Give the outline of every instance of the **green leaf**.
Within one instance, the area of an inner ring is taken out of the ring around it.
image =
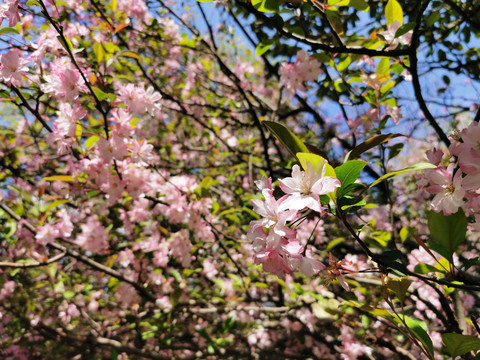
[[[431,265],[422,263],[420,263],[416,265],[414,269],[414,272],[418,274],[427,274],[432,272],[436,273],[437,272],[444,272]]]
[[[392,139],[401,136],[405,136],[401,134],[383,134],[381,135],[377,135],[367,140],[356,147],[349,152],[346,156],[344,161],[345,163],[349,160],[359,157],[363,153],[375,147]]]
[[[351,64],[352,60],[350,56],[346,56],[346,58],[340,61],[337,66],[337,70],[340,72],[342,72],[346,70],[350,64]]]
[[[376,68],[376,72],[379,74],[388,74],[390,71],[390,58],[386,58],[386,57],[381,60],[380,60]]]
[[[63,297],[68,300],[69,299],[73,298],[76,295],[74,291],[70,290],[68,290],[63,293]]]
[[[361,200],[353,204],[345,205],[341,206],[341,210],[346,210],[350,208],[355,207],[366,205],[366,201],[365,199],[361,199]]]
[[[408,272],[408,270],[406,266],[404,264],[397,261],[393,261],[393,262],[388,263],[388,267],[394,271],[397,275],[402,276],[406,276]]]
[[[399,233],[401,242],[403,243],[414,233],[416,229],[413,227],[403,226]]]
[[[130,51],[122,51],[122,52],[118,54],[118,56],[134,58],[138,60],[141,60],[140,56],[134,52]],[[193,40],[193,44],[195,43]]]
[[[381,86],[380,91],[381,95],[384,95],[396,85],[395,81],[391,81],[387,82]]]
[[[99,64],[103,59],[105,54],[102,44],[98,42],[96,42],[93,47],[93,50],[96,56],[96,59]]]
[[[372,238],[379,243],[382,247],[386,247],[390,241],[391,239],[391,233],[386,231],[376,230],[378,231],[374,231],[371,235]]]
[[[471,258],[463,260],[463,266],[465,271],[469,269],[469,268],[473,266],[477,266],[480,265],[480,258],[478,257],[474,258]]]
[[[441,14],[440,16],[440,12],[436,11],[434,12],[432,12],[427,19],[427,23],[426,21],[428,27],[432,26],[435,23],[439,20],[440,20]]]
[[[405,316],[405,322],[408,327],[418,340],[420,340],[425,347],[433,357],[434,350],[433,349],[433,345],[432,341],[427,332],[427,327],[425,322],[421,320],[415,319]]]
[[[446,333],[442,335],[442,339],[449,353],[454,360],[457,356],[461,356],[471,351],[476,351],[480,350],[480,339],[474,336],[470,336],[461,334],[453,333]]]
[[[96,96],[99,101],[102,101],[108,98],[110,98],[110,94],[105,93],[105,92],[100,89],[96,87],[92,87],[92,89]]]
[[[61,199],[63,200],[57,200],[49,204],[45,212],[48,212],[56,207],[60,206],[61,205],[65,204],[69,202],[69,200]]]
[[[416,24],[415,22],[408,22],[400,27],[396,32],[395,34],[395,38],[401,37],[403,35],[414,29]]]
[[[393,292],[401,302],[402,303],[404,303],[405,297],[409,286],[411,285],[412,281],[407,277],[403,277],[399,278],[393,278],[389,280],[387,284],[387,288]]]
[[[349,6],[354,7],[356,10],[361,11],[367,11],[369,10],[369,6],[367,2],[363,0],[350,0],[350,2]]]
[[[214,0],[197,0],[197,2],[201,2],[208,3],[206,2],[211,2]]]
[[[341,165],[335,168],[335,172],[337,177],[341,184],[340,190],[338,193],[338,197],[342,197],[345,193],[346,187],[351,184],[355,182],[358,178],[362,169],[368,164],[364,161],[358,160],[351,160],[353,161],[348,161]]]
[[[264,40],[258,44],[256,48],[255,54],[256,56],[260,56],[267,52],[270,47],[272,46],[273,42],[273,40]]]
[[[448,251],[448,259],[452,262],[452,256],[459,246],[465,239],[467,228],[467,218],[461,208],[457,213],[446,216],[443,212],[438,213],[431,211],[428,215],[428,225],[432,239]]]
[[[277,12],[279,9],[279,2],[276,0],[252,0],[251,2],[255,9],[261,12]]]
[[[20,32],[16,29],[12,27],[5,27],[0,29],[0,35],[2,35],[8,33],[20,34]]]
[[[390,160],[396,156],[400,153],[404,146],[404,143],[398,143],[389,147],[388,161],[389,160]]]
[[[303,142],[286,127],[278,123],[270,121],[264,121],[262,122],[271,132],[282,144],[294,157],[298,157],[295,155],[300,152],[303,153],[309,153],[308,149]]]
[[[404,169],[392,172],[384,175],[372,183],[369,187],[370,188],[387,179],[393,177],[406,173],[413,171],[420,170],[428,169],[432,168],[436,168],[436,166],[430,163],[418,163]]]
[[[26,2],[26,6],[31,7],[31,6],[36,5],[40,7],[41,9],[41,7],[40,3],[36,0],[29,0]]]
[[[183,281],[182,280],[182,278],[180,274],[177,270],[173,269],[170,272],[171,275],[179,282]]]
[[[386,6],[385,10],[385,14],[387,22],[387,25],[389,25],[396,21],[399,21],[402,26],[403,22],[403,11],[401,6],[397,0],[389,0]]]
[[[99,136],[93,135],[94,136],[90,136],[85,142],[85,147],[88,149],[92,148],[99,140]]]
[[[71,52],[73,50],[73,46],[71,42],[68,38],[58,35],[57,38],[57,39],[61,44],[67,52]]]
[[[325,250],[328,251],[332,249],[336,246],[345,241],[346,239],[343,237],[339,237],[329,242]]]

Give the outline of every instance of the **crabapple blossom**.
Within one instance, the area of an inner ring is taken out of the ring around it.
[[[0,55],[0,77],[3,81],[10,82],[14,85],[19,85],[22,81],[22,77],[27,75],[28,69],[27,65],[27,61],[23,58],[20,50],[16,49],[13,49],[8,52]]]
[[[93,215],[88,218],[86,223],[81,225],[82,232],[77,237],[76,241],[78,245],[84,248],[84,249],[93,253],[101,253],[109,248],[108,239],[108,234],[103,226],[99,220],[97,215]]]
[[[79,72],[69,60],[64,58],[57,58],[52,65],[52,70],[50,74],[44,76],[46,83],[41,85],[44,92],[54,94],[60,101],[71,102],[77,99],[80,93],[88,90]]]
[[[280,83],[286,87],[287,91],[291,94],[295,94],[296,90],[305,91],[304,82],[311,81],[316,81],[322,72],[321,67],[321,63],[301,49],[297,54],[297,59],[294,64],[282,63],[279,71],[280,77]]]
[[[5,0],[5,2],[4,3],[0,5],[0,23],[2,22],[5,17],[6,19],[7,17],[9,26],[12,27],[16,25],[20,20],[19,5],[19,0]]]
[[[294,165],[292,169],[292,177],[288,177],[280,180],[280,187],[286,194],[281,207],[297,210],[301,210],[305,208],[309,208],[320,213],[321,211],[321,205],[319,195],[325,195],[330,193],[340,186],[339,180],[331,176],[325,176],[326,168],[326,161],[320,159],[315,165],[307,161],[306,171],[301,171],[299,165]]]
[[[413,31],[411,30],[400,36],[396,37],[396,33],[401,26],[400,21],[396,20],[388,25],[388,29],[380,33],[389,45],[386,49],[391,50],[396,49],[400,44],[405,45],[409,45],[412,37]]]
[[[425,170],[425,176],[431,185],[425,189],[430,193],[436,195],[432,201],[432,209],[438,212],[441,211],[448,215],[457,212],[458,208],[464,204],[465,189],[462,186],[462,175],[460,171],[453,175],[455,164],[450,164],[446,170],[442,168],[432,169]]]

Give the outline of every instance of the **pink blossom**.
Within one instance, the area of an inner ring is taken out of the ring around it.
[[[122,195],[125,190],[125,179],[120,179],[117,174],[108,173],[107,180],[100,185],[100,189],[108,195],[108,199],[107,204],[111,206],[117,203],[122,197]]]
[[[454,164],[450,164],[446,170],[442,168],[432,169],[425,170],[425,176],[431,185],[425,189],[430,193],[436,195],[432,201],[432,209],[437,212],[443,211],[447,215],[457,212],[458,208],[464,204],[465,189],[462,186],[462,175],[459,170],[453,177]]]
[[[11,296],[13,293],[16,287],[16,285],[15,281],[6,281],[3,285],[2,289],[0,289],[0,301],[2,301],[6,298]]]
[[[161,110],[161,106],[159,102],[162,98],[160,93],[155,91],[151,85],[145,90],[143,85],[136,86],[130,82],[129,84],[125,85],[118,90],[120,95],[117,100],[118,103],[122,102],[127,105],[129,110],[135,113],[142,114],[146,112],[153,116],[158,116]]]
[[[462,130],[460,134],[462,142],[455,146],[450,147],[452,155],[458,156],[458,160],[460,168],[465,174],[472,175],[480,174],[480,124],[476,122],[472,122],[468,127]],[[470,180],[466,179],[466,181],[474,181],[480,179]]]
[[[330,193],[340,186],[339,180],[333,177],[325,176],[326,166],[326,161],[318,163],[315,167],[309,161],[307,164],[307,171],[303,173],[298,165],[294,165],[292,169],[292,177],[290,177],[280,180],[280,188],[287,194],[282,205],[283,208],[298,210],[302,210],[306,207],[321,213],[321,205],[319,195],[325,195]]]
[[[8,22],[10,27],[12,27],[16,25],[20,20],[20,15],[18,7],[19,5],[19,1],[17,0],[5,0],[3,4],[0,5],[0,24],[2,21],[4,17],[8,18]]]
[[[308,277],[311,277],[321,271],[325,269],[326,267],[324,264],[317,260],[311,257],[312,253],[310,249],[307,249],[306,254],[306,256],[302,256],[299,267],[299,272]]]
[[[79,72],[68,59],[61,58],[57,58],[52,65],[52,71],[49,75],[44,76],[46,83],[41,85],[43,91],[47,93],[52,93],[60,100],[70,102],[78,98],[80,92],[85,92],[87,88]]]
[[[115,293],[115,297],[117,301],[125,306],[132,307],[139,304],[141,301],[141,299],[136,290],[130,285],[122,281],[116,292]]]
[[[256,179],[255,184],[257,187],[262,193],[263,195],[264,190],[271,195],[273,194],[272,179],[270,178],[263,177],[259,180],[257,180]]]
[[[161,309],[165,312],[169,312],[173,307],[168,296],[161,296],[156,300],[155,304]]]
[[[133,1],[125,0],[117,0],[118,11],[123,11],[127,16],[131,17],[140,22],[148,23],[151,19],[151,15],[147,6],[143,0],[137,0]]]
[[[272,229],[277,235],[291,237],[295,235],[295,231],[286,226],[286,222],[293,220],[298,210],[286,210],[285,206],[279,205],[273,196],[265,192],[265,200],[263,201],[254,198],[252,201],[254,211],[262,217],[260,220],[252,221],[250,225],[253,229],[259,226]]]
[[[59,234],[59,236],[66,238],[70,237],[74,228],[72,221],[71,223],[71,218],[70,216],[65,209],[62,209],[56,213],[56,216],[61,219],[60,220],[55,226],[58,230]]]
[[[58,113],[58,117],[55,123],[56,124],[55,128],[58,133],[64,136],[75,137],[76,130],[77,126],[77,121],[82,119],[87,115],[87,111],[83,108],[81,106],[78,102],[74,102],[73,106],[69,103],[60,103],[59,106],[60,110]]]
[[[434,148],[431,150],[426,151],[426,156],[429,162],[433,164],[434,165],[438,166],[440,163],[444,154],[443,153],[442,151],[437,149],[438,148]]]
[[[127,267],[134,262],[135,258],[135,256],[133,252],[128,248],[126,248],[126,249],[120,252],[119,253],[117,259],[118,263],[123,267],[125,268]]]
[[[57,128],[58,124],[54,124],[54,132],[50,133],[47,139],[48,144],[52,147],[57,149],[57,154],[60,155],[64,155],[69,153],[73,143],[72,144],[72,139],[68,138],[66,138],[61,132]]]
[[[125,138],[121,137],[116,134],[112,134],[108,140],[102,137],[101,136],[97,144],[97,151],[99,156],[107,163],[111,161],[112,159],[121,160],[128,154],[128,143]]]
[[[131,125],[133,118],[132,114],[128,110],[124,109],[116,108],[111,111],[111,117],[109,120],[115,124],[115,131],[118,136],[123,137],[128,137],[132,135],[134,131]]]
[[[280,79],[280,83],[285,86],[287,90],[291,95],[295,94],[296,90],[305,91],[306,89],[303,83],[307,81],[316,81],[322,72],[321,67],[321,63],[314,58],[309,56],[305,51],[301,50],[297,54],[297,61],[293,64],[283,63],[279,69]]]
[[[187,229],[183,229],[178,232],[173,234],[169,242],[170,252],[176,259],[180,261],[183,267],[189,267],[191,263],[192,258],[190,252],[193,247],[189,239],[189,234]]]
[[[42,245],[46,245],[55,241],[56,238],[60,236],[59,230],[54,226],[50,224],[47,224],[38,229],[38,230],[35,236],[36,242]]]
[[[354,120],[349,119],[348,122],[349,127],[353,130],[362,125],[363,125],[366,131],[370,130],[372,126],[372,124],[379,121],[379,117],[380,113],[378,109],[374,108],[371,108],[361,116],[356,116],[358,117]]]
[[[391,107],[390,105],[386,104],[385,107],[386,115],[390,115],[395,124],[398,125],[403,117],[401,110],[398,106]]]
[[[291,273],[292,271],[286,262],[284,258],[280,256],[280,255],[277,251],[272,249],[273,250],[265,250],[255,254],[254,259],[255,264],[263,264],[263,270],[278,276],[280,278],[285,278],[285,275]]]
[[[105,229],[98,219],[98,215],[93,215],[88,218],[86,223],[81,226],[82,233],[78,235],[76,242],[80,246],[86,250],[91,252],[95,254],[102,253],[109,248],[108,239],[108,235]]]
[[[16,85],[20,84],[22,80],[22,77],[27,75],[28,68],[26,65],[27,62],[22,58],[20,50],[16,49],[11,49],[8,53],[0,55],[0,78],[7,82],[10,82]]]
[[[406,45],[410,44],[413,31],[411,30],[404,34],[398,37],[395,36],[397,31],[401,26],[401,23],[397,19],[389,25],[387,31],[380,32],[379,34],[383,36],[385,40],[389,45],[386,50],[392,50],[397,48],[399,44]]]
[[[153,155],[152,153],[153,149],[153,145],[149,144],[146,140],[142,140],[139,142],[133,139],[130,146],[130,157],[132,161],[141,165],[148,165],[153,159]]]
[[[216,278],[215,277],[218,273],[218,271],[213,261],[209,259],[208,259],[204,261],[203,266],[202,274],[204,274],[207,278],[212,279]]]

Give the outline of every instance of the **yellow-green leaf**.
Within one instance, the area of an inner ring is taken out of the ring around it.
[[[404,169],[392,172],[385,175],[381,177],[372,183],[369,187],[370,188],[387,179],[391,177],[397,176],[406,173],[417,170],[422,170],[432,168],[436,168],[436,166],[430,163],[418,163]]]
[[[45,181],[75,181],[75,179],[73,176],[67,175],[58,175],[56,176],[46,177],[41,180]]]
[[[401,6],[397,0],[389,0],[386,6],[385,11],[386,18],[387,22],[387,25],[389,25],[396,21],[399,21],[401,26],[403,23],[403,11]]]

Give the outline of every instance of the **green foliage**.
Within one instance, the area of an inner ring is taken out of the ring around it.
[[[453,255],[461,243],[464,242],[467,230],[467,219],[462,209],[460,209],[457,213],[446,216],[443,212],[437,213],[431,210],[428,215],[428,227],[433,241],[435,241],[440,248],[436,249],[442,249],[438,252],[445,257],[451,262],[453,262]]]
[[[442,339],[446,347],[449,354],[455,359],[459,356],[467,354],[468,352],[480,350],[480,340],[478,337],[460,334],[454,333],[446,333],[442,335]]]
[[[264,124],[272,133],[292,155],[292,156],[297,157],[296,153],[309,153],[308,149],[302,141],[286,127],[283,125],[275,122],[267,121],[263,121],[262,124]]]
[[[362,154],[371,149],[396,137],[403,136],[402,134],[384,134],[380,135],[377,135],[365,141],[347,153],[345,157],[345,162],[357,158]]]
[[[367,164],[365,161],[359,160],[351,160],[353,161],[348,161],[341,165],[335,168],[336,177],[337,177],[341,184],[340,190],[337,190],[337,196],[340,198],[348,193],[349,185],[353,184],[359,177],[360,173]]]
[[[378,184],[383,181],[387,179],[413,171],[415,171],[429,169],[437,167],[430,163],[418,163],[414,165],[413,165],[401,170],[391,172],[382,176],[369,185],[369,188],[376,186]]]

